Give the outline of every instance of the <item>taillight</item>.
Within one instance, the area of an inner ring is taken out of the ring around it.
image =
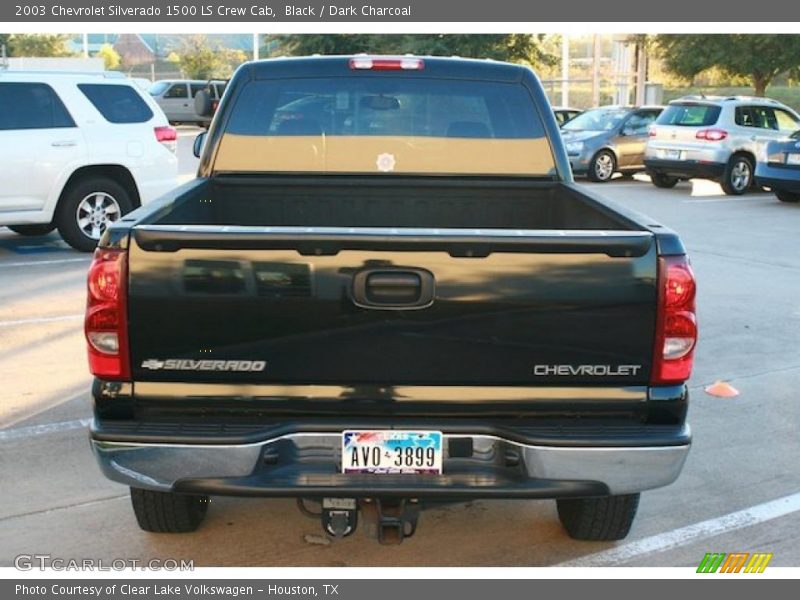
[[[657,135],[657,131],[655,126],[650,126],[648,130],[648,133],[649,137],[656,137]]]
[[[174,127],[168,126],[159,126],[154,128],[154,131],[157,141],[166,146],[171,152],[175,153],[177,148],[177,140],[178,138],[177,131]]]
[[[359,70],[376,70],[380,71],[395,70],[424,70],[424,61],[419,58],[410,57],[394,58],[353,57],[349,61],[349,65],[350,69]]]
[[[85,333],[88,344],[89,367],[92,374],[103,379],[126,380],[130,378],[127,331],[126,282],[127,273],[126,254],[123,250],[98,248],[95,252],[88,274],[88,295],[85,319]]]
[[[722,141],[728,137],[728,132],[724,130],[718,129],[704,129],[706,130],[701,130],[696,133],[696,139],[700,140],[711,141]]]
[[[686,381],[691,375],[695,345],[697,340],[697,326],[695,312],[696,283],[691,267],[685,256],[668,256],[659,258],[658,279],[658,304],[653,368],[651,380],[653,384],[674,384]]]

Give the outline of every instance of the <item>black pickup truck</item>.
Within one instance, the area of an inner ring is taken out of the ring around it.
[[[696,338],[694,277],[677,235],[651,220],[613,205],[573,182],[567,157],[541,84],[529,68],[491,61],[435,58],[352,56],[268,60],[245,64],[236,72],[208,130],[195,144],[201,159],[198,178],[116,222],[103,237],[89,272],[86,330],[95,401],[90,444],[106,476],[130,486],[133,506],[140,527],[159,532],[190,532],[202,522],[210,496],[292,497],[333,536],[350,535],[361,520],[370,518],[381,542],[398,541],[414,532],[421,507],[480,499],[557,499],[559,519],[574,539],[611,540],[627,536],[642,492],[675,481],[690,448],[685,381],[690,375]]]

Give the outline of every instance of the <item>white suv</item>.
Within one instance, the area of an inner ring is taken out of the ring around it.
[[[753,185],[756,162],[762,147],[770,140],[784,138],[800,128],[800,117],[791,109],[777,101],[765,98],[688,96],[671,102],[650,128],[644,163],[656,187],[673,187],[679,180],[697,177],[718,181],[726,194],[738,195],[744,193]]]
[[[91,251],[109,224],[126,213],[177,186],[176,132],[152,98],[132,81],[117,73],[57,73],[0,71],[0,225],[6,225],[21,235],[43,235],[56,228],[67,243],[81,251]]]

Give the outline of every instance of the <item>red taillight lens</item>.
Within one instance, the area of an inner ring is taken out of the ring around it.
[[[126,280],[127,275],[126,254],[123,250],[97,248],[88,273],[88,294],[85,321],[85,333],[88,344],[89,367],[92,374],[103,379],[118,380],[129,380],[130,374],[127,333]]]
[[[176,128],[169,126],[160,126],[154,128],[154,131],[157,141],[163,144],[172,152],[176,152],[178,135]]]
[[[709,129],[705,130],[701,130],[696,133],[696,139],[708,141],[722,141],[728,137],[728,132],[724,130],[716,129]]]
[[[653,369],[651,380],[653,384],[672,384],[684,382],[690,377],[693,363],[694,351],[697,339],[697,328],[695,310],[696,282],[691,268],[685,256],[668,256],[659,259],[658,289],[658,302]]]
[[[656,137],[657,135],[657,131],[655,126],[651,126],[648,130],[648,133],[649,137]]]
[[[424,60],[417,58],[409,57],[385,59],[387,58],[355,57],[349,60],[349,65],[350,69],[359,70],[379,70],[383,71],[394,70],[424,70]]]

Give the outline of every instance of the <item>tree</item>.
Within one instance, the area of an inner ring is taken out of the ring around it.
[[[102,58],[104,62],[104,66],[106,70],[113,70],[120,66],[121,59],[119,53],[108,43],[102,45],[100,49],[97,53],[97,57]]]
[[[412,35],[368,34],[297,34],[277,37],[280,47],[278,52],[298,56],[317,54],[353,54],[362,52],[376,54],[406,54],[446,56],[454,55],[469,58],[488,58],[534,65],[555,63],[556,57],[544,51],[541,46],[542,36],[519,34],[422,34]]]
[[[168,60],[177,63],[184,76],[191,79],[200,79],[223,78],[228,77],[238,65],[245,61],[247,57],[243,51],[223,48],[216,44],[212,44],[205,35],[192,35],[184,38],[180,46],[169,55]]]
[[[767,88],[776,76],[786,73],[796,76],[800,71],[800,35],[717,34],[696,35],[690,34],[663,34],[656,36],[655,44],[658,55],[663,59],[664,67],[668,72],[690,80],[704,71],[716,67],[731,77],[747,77],[753,85],[756,96],[764,96]]]
[[[11,34],[8,38],[8,55],[16,57],[60,57],[71,56],[72,54],[67,47],[67,44],[73,36],[69,34]]]

